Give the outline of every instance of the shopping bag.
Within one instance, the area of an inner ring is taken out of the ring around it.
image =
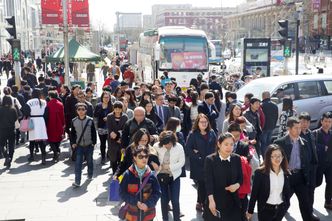
[[[32,119],[30,117],[29,122],[29,130],[33,130],[34,128],[34,123]]]
[[[28,118],[23,118],[20,123],[20,128],[18,129],[22,132],[26,132],[29,131],[29,123],[30,119]]]
[[[120,201],[120,197],[119,193],[120,185],[118,180],[112,180],[109,186],[109,201]]]

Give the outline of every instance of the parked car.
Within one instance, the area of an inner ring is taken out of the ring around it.
[[[293,99],[293,104],[298,114],[305,111],[311,115],[311,128],[318,128],[319,120],[322,114],[329,111],[332,111],[332,75],[292,75],[290,76],[276,76],[257,79],[252,81],[237,91],[238,100],[243,101],[245,94],[249,92],[253,93],[255,97],[262,98],[262,91],[269,91],[271,94],[271,100],[278,104],[279,114],[281,113],[282,105],[282,99],[285,97],[289,97]]]

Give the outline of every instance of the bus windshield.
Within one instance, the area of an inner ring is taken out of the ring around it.
[[[210,41],[214,44],[216,51],[216,57],[222,57],[222,49],[221,40],[212,40]]]
[[[168,36],[166,37],[161,37],[160,40],[160,67],[159,65],[160,70],[165,70],[186,71],[195,70],[204,71],[208,69],[208,59],[207,61],[208,54],[207,39],[200,37],[182,37]]]

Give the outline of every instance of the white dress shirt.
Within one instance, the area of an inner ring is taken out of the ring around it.
[[[226,160],[229,162],[231,161],[230,158],[231,158],[230,154],[227,158],[223,158],[219,153],[219,156],[221,160],[221,161]]]
[[[270,193],[267,203],[273,205],[278,205],[282,203],[283,203],[282,197],[282,193],[284,184],[284,173],[282,169],[280,169],[280,171],[278,175],[271,169],[270,174]]]

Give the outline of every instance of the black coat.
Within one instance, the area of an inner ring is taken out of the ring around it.
[[[134,134],[141,128],[145,128],[150,134],[151,135],[155,135],[157,134],[157,130],[156,126],[150,119],[146,118],[139,124],[137,122],[135,119],[135,118],[128,120],[125,125],[122,132],[122,139],[121,137],[122,148],[129,146],[129,144],[130,144]]]
[[[225,186],[223,185],[224,181],[219,179],[220,173],[223,173],[224,171],[223,165],[218,153],[214,153],[206,157],[204,166],[205,174],[205,184],[207,196],[213,195],[216,204],[216,208],[222,213],[227,209],[227,213],[235,207],[240,208],[240,200],[238,194],[238,190],[233,193],[225,190]],[[239,183],[241,185],[243,181],[243,177],[241,164],[241,160],[239,155],[232,153],[230,157],[231,171],[230,170],[231,176],[231,184]],[[229,195],[231,200],[224,200],[222,197],[225,193]]]
[[[77,98],[72,94],[68,96],[67,97],[64,106],[65,113],[66,127],[67,129],[71,127],[71,123],[72,119],[76,117],[77,116],[75,104],[76,106],[77,102]]]
[[[303,172],[306,184],[308,185],[313,182],[311,181],[312,177],[310,176],[311,172],[312,165],[314,161],[313,156],[314,158],[313,154],[310,153],[311,149],[307,141],[299,137],[300,153],[301,164],[301,168]],[[274,141],[274,143],[279,145],[285,152],[288,162],[290,162],[290,159],[293,146],[290,139],[289,135],[287,135]]]
[[[215,132],[217,134],[218,132],[216,122],[217,117],[218,119],[219,113],[215,105],[212,105],[211,110],[211,112],[206,103],[207,102],[202,102],[202,103],[198,105],[198,113],[202,113],[205,114],[208,118],[212,128]]]
[[[270,193],[270,178],[269,174],[266,174],[261,171],[263,170],[256,170],[255,173],[254,178],[251,195],[248,208],[248,213],[253,214],[256,201],[258,202],[258,212],[262,211],[266,205],[266,203],[269,197]],[[285,204],[286,208],[288,208],[290,204],[291,191],[290,190],[289,178],[288,174],[284,172],[284,184],[282,193],[282,197],[283,201]]]
[[[323,165],[330,164],[332,163],[332,135],[330,136],[330,140],[327,143],[328,148],[326,152],[325,149],[326,144],[324,143],[323,134],[323,133],[325,134],[326,133],[321,130],[323,129],[320,128],[314,131],[313,130],[313,134],[315,139],[316,148],[318,159],[319,165]],[[332,130],[330,130],[328,134],[332,134]]]
[[[263,131],[268,130],[273,130],[276,126],[278,119],[278,106],[274,103],[268,98],[269,99],[264,99],[262,102],[262,106],[261,106],[265,116],[269,116],[265,118],[265,122],[264,126]]]
[[[105,129],[107,128],[106,123],[106,121],[104,121],[104,118],[107,117],[108,114],[112,112],[113,109],[111,101],[110,103],[109,101],[108,106],[105,110],[104,108],[103,110],[102,103],[98,103],[95,108],[94,112],[94,116],[97,120],[97,128],[101,128]]]
[[[187,140],[185,149],[190,158],[190,178],[194,180],[204,180],[204,162],[206,157],[214,152],[215,150],[217,138],[215,132],[212,130],[208,132],[208,141],[205,140],[203,136],[199,131],[195,131],[190,133]],[[198,151],[196,154],[194,150]]]

